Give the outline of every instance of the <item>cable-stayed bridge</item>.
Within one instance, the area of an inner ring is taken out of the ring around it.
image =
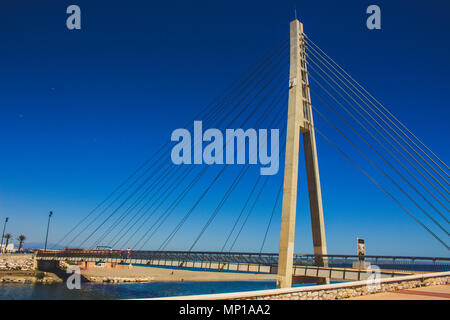
[[[225,270],[278,273],[278,287],[291,287],[293,276],[321,278],[325,282],[331,279],[361,279],[362,271],[345,271],[358,257],[329,255],[327,251],[316,138],[321,139],[346,160],[383,194],[397,205],[399,214],[405,214],[439,245],[448,249],[448,166],[381,103],[303,32],[303,26],[297,19],[291,23],[289,36],[269,51],[184,126],[188,130],[196,130],[196,120],[201,120],[204,128],[228,129],[233,128],[279,128],[280,143],[275,155],[279,157],[279,172],[274,175],[262,175],[250,147],[252,139],[259,132],[258,148],[266,151],[266,158],[274,145],[273,139],[261,139],[261,131],[247,129],[245,139],[233,139],[233,156],[241,147],[248,151],[237,165],[224,164],[229,140],[219,141],[194,136],[192,141],[194,164],[175,165],[170,159],[173,143],[169,140],[79,222],[72,226],[58,242],[59,246],[79,249],[39,252],[38,260],[71,260],[102,261]],[[295,220],[297,211],[299,155],[302,144],[305,162],[313,242],[314,255],[294,256]],[[395,276],[401,269],[396,261],[407,261],[410,265],[424,260],[419,269],[436,268],[448,271],[448,258],[392,257],[372,256],[373,263],[386,267],[385,276]],[[236,245],[249,227],[257,203],[264,203],[266,218],[258,217],[261,239],[256,239],[260,252],[250,253],[236,252]],[[219,234],[210,235],[207,239],[217,238],[217,252],[196,251],[207,232],[211,231],[228,204],[229,229]],[[279,253],[265,254],[269,232],[281,210],[281,223]],[[172,251],[168,249],[177,236],[187,245],[185,251]],[[211,163],[201,164],[208,147],[213,159]],[[192,219],[200,211],[205,221],[192,225]]]

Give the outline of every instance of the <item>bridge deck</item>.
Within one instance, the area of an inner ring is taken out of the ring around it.
[[[58,260],[78,262],[82,261],[105,262],[124,264],[133,264],[177,268],[185,268],[201,270],[214,270],[230,272],[277,273],[277,254],[229,253],[205,252],[163,252],[147,251],[135,252],[104,250],[69,250],[38,252],[36,256],[37,260]],[[314,264],[317,256],[311,255],[295,256],[293,275],[298,277],[319,278],[329,278],[336,281],[351,281],[368,279],[372,274],[363,269],[355,269],[351,267],[351,263],[356,260],[357,256],[337,256],[329,255],[320,257],[328,262],[328,267],[319,267]],[[418,272],[411,266],[415,265],[419,269],[439,269],[448,270],[447,258],[392,257],[384,257],[380,256],[374,257],[369,256],[366,260],[376,260],[380,269],[380,278],[387,278]],[[428,264],[402,264],[404,271],[391,261],[403,261],[408,260],[416,262],[420,261],[428,261]]]

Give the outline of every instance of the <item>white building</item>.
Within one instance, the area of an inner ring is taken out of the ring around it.
[[[6,248],[6,252],[13,253],[17,251],[17,249],[15,248],[13,243],[9,243],[7,247]],[[2,244],[0,250],[1,252],[5,252],[5,244]]]

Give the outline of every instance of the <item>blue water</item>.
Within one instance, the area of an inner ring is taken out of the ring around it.
[[[77,289],[69,290],[64,283],[52,284],[4,284],[0,285],[0,300],[11,299],[24,300],[22,299],[33,300],[100,299],[121,299],[144,298],[189,295],[219,293],[271,289],[276,288],[276,281],[232,281],[228,282],[220,281],[218,282],[162,282],[107,284],[81,283],[81,289]]]

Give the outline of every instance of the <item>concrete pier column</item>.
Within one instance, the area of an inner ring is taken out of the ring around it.
[[[294,246],[297,197],[298,167],[299,155],[300,123],[304,121],[303,117],[302,102],[303,98],[302,93],[300,59],[300,35],[302,32],[302,24],[297,20],[290,22],[290,66],[289,89],[288,114],[287,121],[285,165],[283,191],[282,212],[279,254],[278,268],[277,287],[282,288],[291,287],[292,283],[292,273]]]
[[[290,65],[289,92],[285,164],[280,241],[277,277],[277,288],[286,288],[292,286],[293,259],[294,249],[297,196],[300,133],[302,133],[307,176],[314,250],[315,254],[327,255],[321,192],[318,163],[309,90],[309,86],[303,35],[303,25],[297,20],[290,22]],[[320,257],[316,259],[316,264],[320,266],[327,266],[326,260]],[[322,282],[329,282],[325,278]]]

